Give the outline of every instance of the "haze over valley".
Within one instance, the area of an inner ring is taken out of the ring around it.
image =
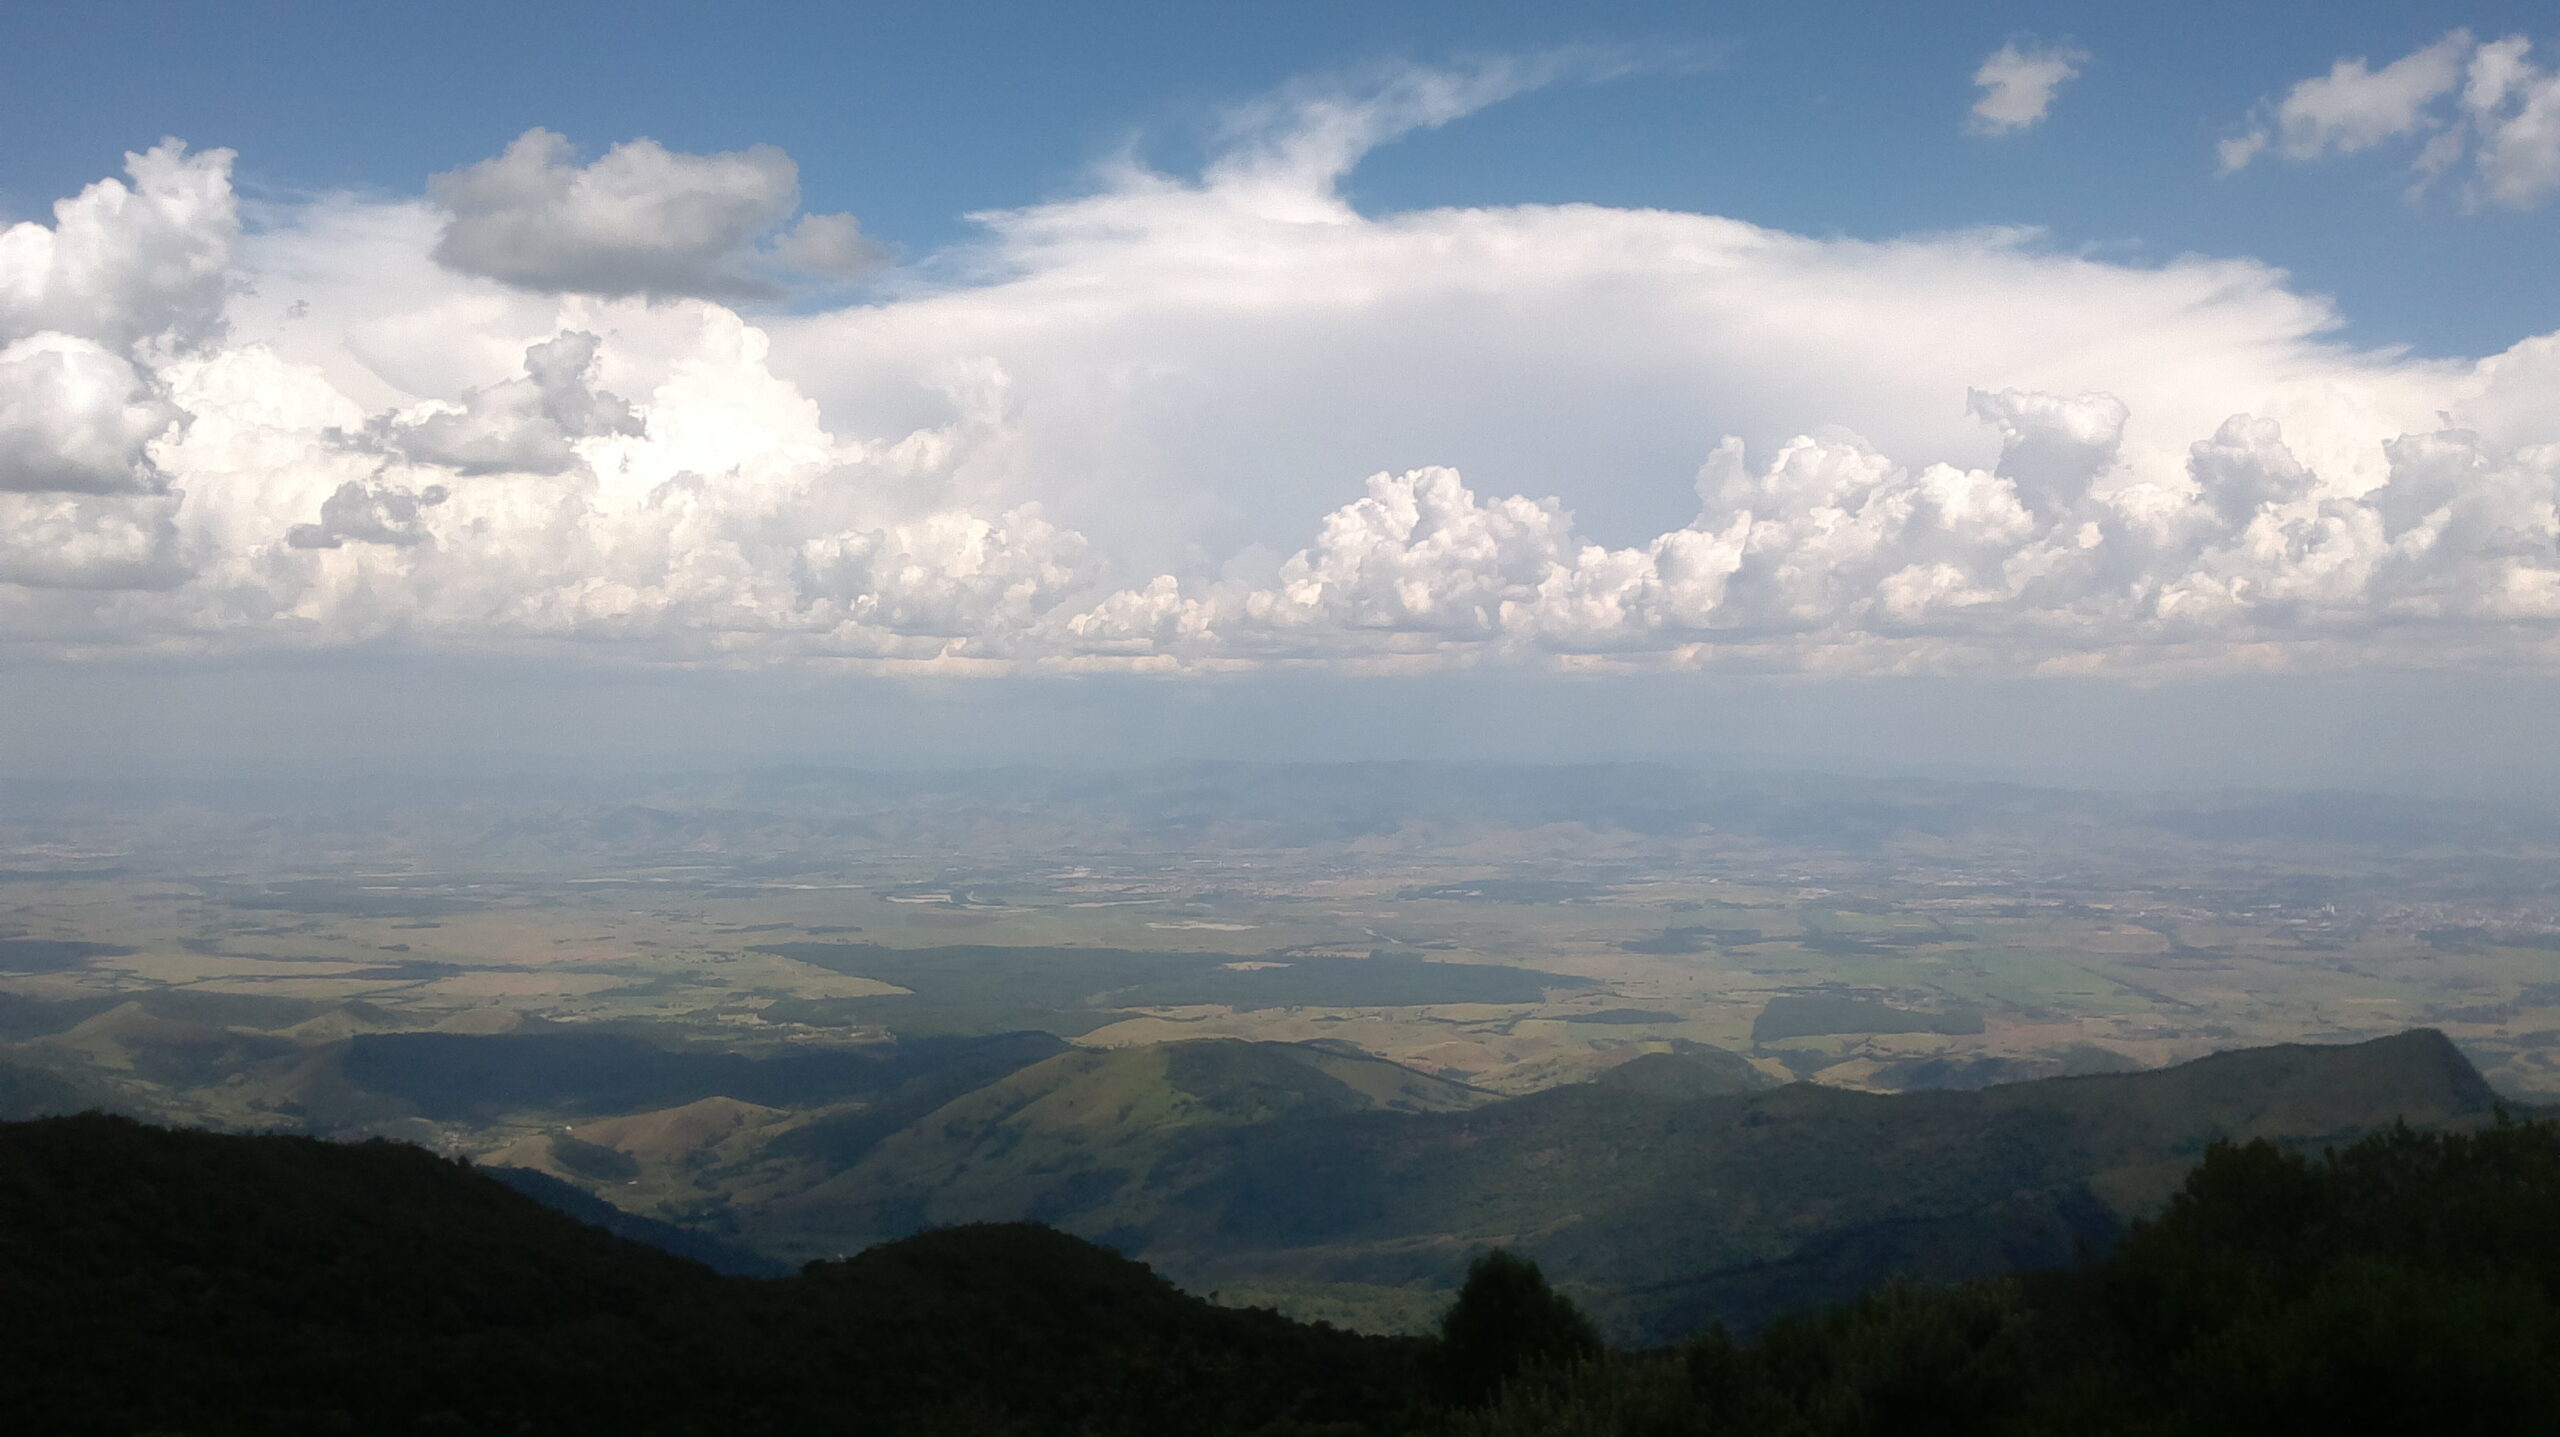
[[[175,5],[0,6],[0,1100],[0,1426],[42,1434],[953,1432],[961,1437],[1858,1437],[2560,1430],[2560,33],[2548,3],[1801,5],[1298,0],[1217,5]]]
[[[83,785],[23,786],[7,832],[0,1054],[20,1088],[205,1126],[390,1136],[569,1185],[632,1217],[694,1229],[749,1266],[835,1254],[943,1222],[1036,1217],[1127,1245],[1204,1284],[1367,1326],[1424,1323],[1480,1241],[1525,1243],[1575,1204],[1484,1221],[1444,1211],[1397,1257],[1240,1256],[1183,1225],[1218,1206],[1183,1165],[1228,1163],[1200,1145],[1332,1113],[1465,1114],[1559,1089],[1745,1096],[1800,1079],[1849,1093],[1969,1091],[2060,1075],[2134,1072],[2270,1043],[2356,1043],[2424,1025],[2445,1033],[2511,1103],[2560,1093],[2560,900],[2549,866],[2560,829],[2537,807],[2332,793],[2131,794],[1656,765],[1227,765],[900,773],[813,769],[492,784],[469,791],[200,792],[151,798]],[[2128,1215],[2179,1169],[2167,1150],[2117,1197]]]

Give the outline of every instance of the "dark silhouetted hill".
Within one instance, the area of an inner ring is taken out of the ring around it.
[[[1790,1315],[1743,1342],[1716,1328],[1673,1350],[1604,1355],[1528,1373],[1430,1429],[1454,1437],[1550,1437],[1554,1434],[1748,1433],[1779,1437],[2213,1437],[2281,1433],[2494,1437],[2560,1431],[2560,1167],[2560,1127],[2502,1121],[2470,1132],[2430,1133],[2395,1127],[2314,1157],[2261,1141],[2210,1145],[2162,1213],[2138,1224],[2108,1259],[2075,1269],[1945,1286],[1893,1281],[1832,1307]]]
[[[1648,1081],[1585,1085],[1506,1103],[1422,1089],[1356,1055],[1305,1045],[1207,1044],[1059,1056],[970,1094],[968,1147],[1028,1113],[1051,1138],[1152,1114],[1204,1162],[1256,1133],[1266,1155],[1135,1191],[1199,1197],[1165,1232],[1226,1235],[1248,1254],[1389,1255],[1383,1234],[1419,1214],[1452,1223],[1429,1243],[1485,1257],[1481,1232],[1547,1213],[1530,1239],[1602,1274],[1653,1266],[1666,1285],[1546,1284],[1539,1261],[1515,1250],[1442,1349],[1212,1305],[1107,1249],[1032,1223],[951,1226],[767,1279],[728,1276],[545,1208],[484,1172],[406,1145],[169,1130],[99,1113],[0,1124],[0,1409],[11,1433],[1250,1434],[1944,1434],[2501,1433],[2555,1430],[2560,1406],[2560,1128],[2508,1122],[2449,1043],[2423,1030],[2353,1047],[2245,1050],[2168,1070],[1885,1098],[1809,1087],[1688,1098]],[[1652,1352],[1596,1352],[1574,1292],[1653,1300],[1647,1332],[1668,1332],[1678,1301],[1828,1286],[1849,1300],[1779,1316],[1743,1340],[1699,1323]],[[2103,1188],[2150,1181],[2165,1161],[2178,1175],[2105,1257],[2068,1266],[2038,1256],[2034,1216],[2122,1227]],[[1858,1271],[1920,1272],[1919,1256],[1948,1252],[2025,1276],[1849,1285]],[[1730,1253],[1758,1240],[1785,1254],[1756,1268],[1675,1267],[1684,1245]],[[2371,1128],[2360,1140],[2312,1155],[2299,1139]],[[2374,1114],[2453,1125],[2422,1132]]]
[[[0,1125],[0,1411],[23,1433],[246,1433],[468,1431],[587,1433],[982,1432],[1192,1433],[1384,1430],[1406,1401],[1410,1347],[1207,1304],[1113,1253],[1040,1227],[994,1226],[939,1231],[776,1280],[735,1279],[570,1219],[465,1166],[409,1146],[170,1130],[94,1114]]]

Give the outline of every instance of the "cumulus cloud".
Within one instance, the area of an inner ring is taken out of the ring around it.
[[[21,222],[0,231],[0,491],[106,494],[153,491],[163,485],[147,446],[183,417],[163,397],[155,366],[214,342],[223,330],[223,306],[235,284],[231,266],[240,228],[230,183],[231,151],[216,150],[190,155],[182,142],[168,140],[148,151],[125,155],[129,181],[102,180],[53,206],[54,223]],[[58,524],[79,505],[22,511],[36,528]],[[86,573],[75,560],[67,570],[28,559],[10,563],[11,572]]]
[[[349,480],[321,503],[318,522],[291,526],[284,538],[290,547],[304,549],[333,549],[352,542],[405,546],[428,542],[430,536],[421,521],[425,510],[446,500],[450,492],[441,484],[413,491]]]
[[[168,140],[146,152],[126,154],[129,184],[106,179],[55,205],[53,226],[27,221],[0,230],[0,343],[47,331],[79,336],[120,352],[148,342],[197,342],[210,338],[219,325],[239,223],[230,177],[233,152],[215,149],[190,156],[180,141]]]
[[[453,403],[431,403],[409,413],[393,416],[376,427],[377,436],[412,461],[449,467],[464,475],[507,473],[556,475],[579,465],[578,441],[643,432],[642,422],[624,399],[593,387],[592,378],[600,342],[594,334],[573,331],[527,348],[524,376],[467,390]]]
[[[1829,668],[2154,660],[2203,648],[2226,656],[2274,641],[2320,653],[2457,619],[2546,650],[2560,611],[2559,448],[2498,456],[2465,431],[2393,439],[2390,480],[2366,497],[2325,499],[2274,423],[2240,414],[2191,449],[2192,499],[2168,508],[2094,497],[2095,482],[2116,459],[2104,433],[2124,412],[2109,396],[1977,395],[2008,438],[1996,469],[1908,468],[1852,439],[1796,438],[1757,467],[1729,440],[1700,472],[1698,518],[1637,548],[1613,549],[1580,540],[1554,499],[1481,498],[1445,468],[1372,477],[1367,497],[1334,512],[1268,588],[1209,587],[1192,599],[1170,578],[1118,595],[1069,621],[1076,637],[1179,654],[1318,654],[1351,659],[1478,652]],[[2022,487],[2060,501],[2040,512],[2020,498]]]
[[[1995,136],[2030,128],[2044,120],[2060,85],[2076,77],[2090,57],[2086,51],[2066,45],[2033,45],[2023,48],[2013,41],[1984,59],[1972,79],[1981,92],[1972,107],[1968,127],[1975,134]]]
[[[132,496],[0,493],[0,585],[37,590],[82,590],[98,592],[168,590],[188,577],[178,554],[177,504],[172,499]],[[95,635],[121,639],[111,615],[52,605],[51,617],[61,626],[55,637],[76,639]]]
[[[840,277],[876,266],[880,258],[849,215],[806,216],[764,253],[754,243],[778,230],[799,206],[797,167],[772,145],[704,156],[672,151],[646,138],[620,144],[581,166],[567,137],[539,128],[527,131],[496,157],[431,178],[428,193],[449,217],[433,253],[440,264],[526,289],[616,296],[748,298],[773,293],[773,265]]]
[[[2281,101],[2265,106],[2250,130],[2222,141],[2220,153],[2225,172],[2241,169],[2270,148],[2292,161],[2361,152],[2397,140],[2428,136],[2413,162],[2413,195],[2447,174],[2462,173],[2466,201],[2529,209],[2560,190],[2560,75],[2531,60],[2531,41],[2520,35],[2480,44],[2468,30],[2458,29],[2376,71],[2364,58],[2340,59],[2328,74],[2299,81]]]
[[[131,362],[92,340],[45,330],[0,350],[0,490],[107,493],[158,488],[159,478],[146,454],[146,445],[176,421],[178,412],[158,398]]]
[[[1537,71],[1406,74],[1373,91],[1301,89],[1237,117],[1223,156],[1188,178],[1123,165],[1086,195],[987,217],[984,241],[876,303],[759,318],[663,287],[467,274],[437,260],[460,216],[421,201],[326,197],[241,240],[224,190],[177,209],[132,208],[151,185],[219,173],[178,151],[119,208],[68,203],[44,235],[111,221],[173,253],[228,256],[206,279],[130,264],[60,288],[60,239],[13,240],[0,293],[42,295],[42,323],[0,349],[0,633],[18,650],[309,648],[368,643],[688,664],[843,665],[926,671],[1340,665],[1734,666],[1799,670],[2143,670],[2371,661],[2548,665],[2560,659],[2560,335],[2470,364],[2361,353],[2334,342],[2328,307],[2246,260],[2109,265],[2006,230],[1877,243],[1802,237],[1713,216],[1568,204],[1363,215],[1341,193],[1364,148],[1539,81]],[[764,163],[760,209],[692,250],[693,276],[720,272],[789,216]],[[2480,69],[2481,45],[2463,60],[2488,106],[2520,115],[2523,50]],[[589,173],[539,145],[500,160],[565,195]],[[519,207],[573,234],[610,208],[577,198]],[[844,248],[859,232],[806,221],[769,247]]]

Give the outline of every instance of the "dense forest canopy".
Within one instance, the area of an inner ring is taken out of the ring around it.
[[[1026,1223],[948,1228],[774,1279],[731,1277],[578,1223],[461,1164],[404,1145],[183,1132],[95,1114],[0,1126],[0,1401],[24,1431],[53,1433],[505,1430],[552,1433],[883,1431],[1094,1434],[1922,1433],[2515,1432],[2549,1426],[2560,1409],[2560,1126],[2505,1120],[2473,1132],[2388,1131],[2316,1156],[2257,1141],[2211,1146],[2172,1201],[2101,1259],[2066,1269],[1936,1287],[1902,1280],[1739,1336],[1717,1326],[1673,1348],[1612,1352],[1531,1261],[1498,1251],[1481,1256],[1433,1339],[1372,1338],[1192,1297],[1109,1250]]]

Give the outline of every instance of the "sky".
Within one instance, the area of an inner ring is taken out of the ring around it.
[[[2560,641],[2560,20],[2545,5],[1755,6],[25,6],[0,9],[0,768],[396,763],[417,752],[909,759],[1275,751],[1301,756],[1747,752],[2217,782],[2553,771],[2540,736]]]

